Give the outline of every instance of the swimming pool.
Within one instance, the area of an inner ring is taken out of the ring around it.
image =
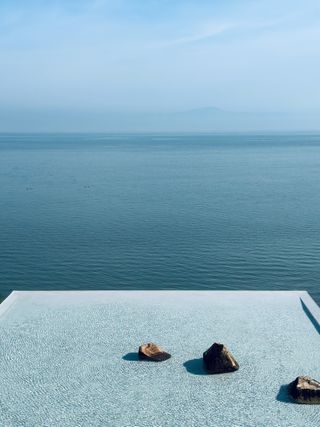
[[[44,292],[14,292],[0,305],[0,426],[240,426],[315,427],[319,425],[320,407],[294,404],[287,399],[285,386],[299,375],[308,375],[320,379],[320,340],[318,323],[320,311],[306,292],[214,291],[50,291]],[[219,375],[206,375],[202,369],[201,354],[214,342],[222,342],[229,348],[241,366],[237,372]],[[172,358],[162,363],[140,362],[136,355],[139,345],[149,341],[156,342],[172,354]]]

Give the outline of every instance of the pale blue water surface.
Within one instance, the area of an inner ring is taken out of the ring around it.
[[[12,290],[91,289],[258,289],[281,290],[306,289],[320,302],[320,134],[270,135],[4,135],[0,137],[0,293],[3,298]]]
[[[0,425],[4,427],[107,427],[174,427],[319,427],[320,406],[295,404],[288,397],[287,385],[299,375],[306,374],[318,379],[320,358],[320,346],[319,333],[303,310],[299,293],[220,293],[188,291],[184,292],[112,292],[50,292],[13,294],[0,308]],[[203,368],[202,354],[214,341],[226,343],[241,367],[234,373],[207,376]],[[137,356],[138,345],[151,340],[161,344],[173,357],[162,363],[140,362]]]

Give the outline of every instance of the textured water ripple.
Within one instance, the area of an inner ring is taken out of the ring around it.
[[[176,135],[172,136],[150,135],[0,135],[0,191],[1,199],[0,222],[0,295],[5,296],[13,289],[120,289],[307,289],[320,303],[320,201],[319,197],[320,137],[311,135]]]
[[[0,424],[8,427],[44,425],[48,426],[127,426],[174,425],[203,426],[207,425],[251,427],[276,425],[286,427],[318,426],[319,407],[292,404],[277,398],[280,387],[307,369],[309,374],[314,376],[318,374],[320,347],[318,334],[301,308],[299,297],[272,295],[256,296],[240,296],[221,299],[200,295],[171,297],[167,295],[143,297],[123,294],[116,297],[79,295],[65,299],[53,294],[46,299],[33,295],[23,300],[2,318],[0,324]],[[201,375],[198,368],[186,369],[184,363],[198,359],[213,341],[226,342],[240,363],[240,370],[231,374],[212,376]],[[162,344],[174,356],[168,362],[157,364],[124,360],[123,355],[137,350],[137,344],[152,339]]]

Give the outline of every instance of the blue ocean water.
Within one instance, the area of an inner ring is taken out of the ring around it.
[[[0,294],[3,298],[12,290],[91,289],[255,289],[282,290],[305,289],[320,303],[320,134],[243,135],[97,135],[2,135],[0,139]]]

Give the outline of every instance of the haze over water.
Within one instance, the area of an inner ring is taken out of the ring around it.
[[[242,135],[156,135],[4,135],[0,135],[0,195],[1,199],[0,222],[0,293],[3,298],[12,290],[93,289],[257,289],[280,290],[306,289],[320,303],[320,178],[320,134]]]

